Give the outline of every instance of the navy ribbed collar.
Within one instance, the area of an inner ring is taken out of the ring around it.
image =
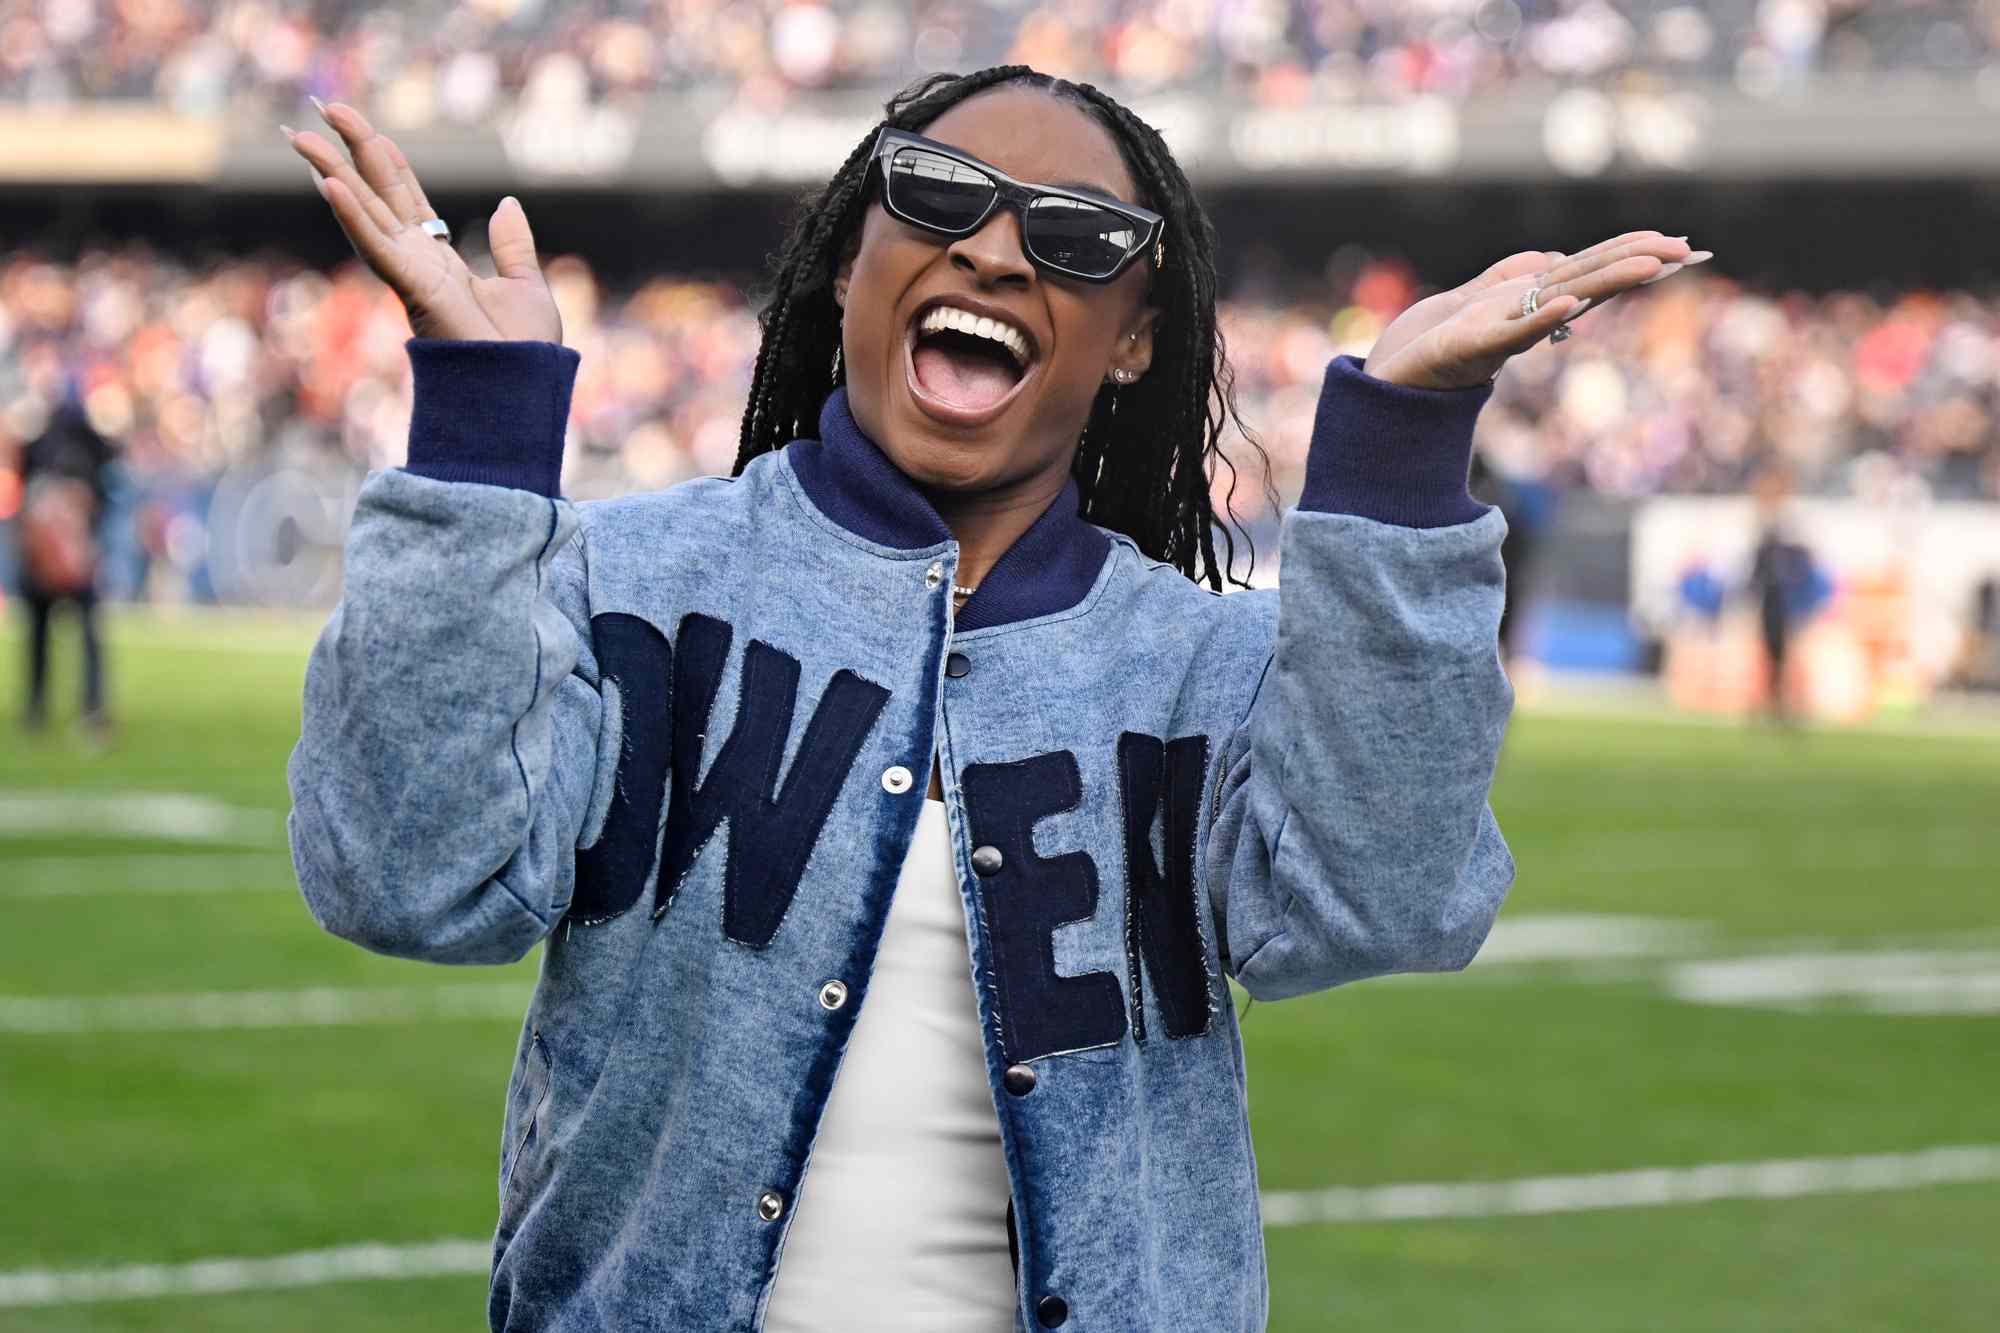
[[[811,502],[834,522],[868,541],[902,550],[923,549],[952,540],[952,534],[928,499],[861,429],[849,410],[845,385],[829,395],[819,415],[819,440],[796,439],[783,450]],[[1104,533],[1080,517],[1078,483],[1072,478],[1032,526],[1010,547],[955,616],[956,629],[965,631],[1014,622],[1068,609],[1080,602],[1095,582],[1112,545]]]

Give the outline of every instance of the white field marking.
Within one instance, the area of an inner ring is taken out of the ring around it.
[[[0,1309],[193,1295],[209,1295],[287,1288],[363,1279],[403,1279],[488,1273],[493,1247],[486,1241],[445,1240],[422,1244],[399,1246],[371,1243],[261,1258],[216,1258],[178,1264],[145,1264],[93,1270],[26,1270],[0,1274]]]
[[[1943,1184],[2000,1180],[2000,1144],[1936,1148],[1903,1154],[1727,1163],[1482,1182],[1410,1184],[1264,1193],[1262,1203],[1265,1226],[1531,1215],[1705,1203],[1729,1199],[1784,1199],[1820,1194],[1898,1190]]]
[[[315,988],[310,989],[88,996],[0,997],[0,1033],[45,1035],[114,1032],[344,1026],[483,1019],[520,1019],[526,1012],[533,986],[519,983],[458,983],[425,987],[365,989]]]
[[[1733,1199],[1787,1199],[1819,1194],[1885,1191],[2000,1180],[2000,1145],[1973,1145],[1885,1155],[1732,1163],[1482,1182],[1410,1184],[1263,1193],[1261,1204],[1266,1228],[1316,1224],[1479,1218],[1696,1204]],[[222,1258],[171,1265],[136,1265],[94,1270],[29,1270],[0,1273],[0,1309],[187,1295],[208,1295],[359,1280],[486,1274],[491,1264],[490,1241],[448,1240],[408,1246],[365,1244],[256,1259]]]
[[[273,859],[286,853],[277,848],[216,853],[76,855],[64,856],[0,857],[0,899],[59,898],[135,895],[297,891],[292,864]],[[269,871],[249,869],[266,864]]]
[[[1682,963],[1669,968],[1664,983],[1672,996],[1691,1003],[1772,1008],[1804,1013],[1832,1008],[1893,1015],[1963,1015],[2000,1014],[2000,951],[1942,951],[1909,949],[1885,952],[1835,952],[1763,955]]]
[[[284,841],[284,815],[278,812],[233,806],[207,798],[183,793],[96,791],[51,791],[39,789],[0,789],[0,835],[34,835],[65,833],[145,837],[171,841],[272,843]]]
[[[1692,954],[1710,943],[1714,931],[1707,923],[1682,919],[1610,914],[1503,914],[1495,923],[1472,965],[1521,964],[1542,962],[1673,956]]]

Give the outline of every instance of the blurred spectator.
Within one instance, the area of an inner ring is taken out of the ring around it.
[[[1784,504],[1789,492],[1789,479],[1782,467],[1773,467],[1760,474],[1754,486],[1760,527],[1749,574],[1750,593],[1756,598],[1766,664],[1766,707],[1772,719],[1781,723],[1790,721],[1788,664],[1790,645],[1797,623],[1812,613],[1831,591],[1823,574],[1817,569],[1810,549],[1790,535]]]
[[[1725,80],[1764,96],[1818,73],[1884,69],[1963,73],[1992,61],[2000,43],[2000,0],[1739,0],[1699,6],[1676,0],[1069,0],[932,0],[901,6],[878,0],[427,0],[392,7],[375,0],[147,0],[35,0],[0,13],[0,100],[151,99],[194,114],[232,113],[263,122],[315,95],[363,104],[388,127],[484,120],[505,100],[614,102],[654,91],[718,93],[768,105],[799,89],[893,86],[932,68],[969,68],[1010,60],[1137,94],[1189,86],[1265,102],[1427,96],[1467,99],[1564,80],[1654,86],[1670,80]]]
[[[104,700],[102,650],[98,628],[96,579],[100,547],[96,530],[108,504],[114,449],[91,423],[82,403],[71,395],[56,404],[43,429],[21,450],[19,468],[21,505],[18,517],[20,594],[29,619],[27,691],[22,721],[29,731],[46,726],[50,630],[55,608],[66,604],[76,609],[82,641],[81,721],[92,739],[102,742],[109,733]]]
[[[1960,654],[1954,673],[1956,682],[1964,688],[1982,690],[2000,690],[2000,570],[1981,579],[1974,590]]]
[[[1766,465],[1783,463],[1804,495],[1925,494],[1941,499],[2000,499],[2000,291],[1910,291],[1883,302],[1861,292],[1761,292],[1717,274],[1690,272],[1583,316],[1564,345],[1541,344],[1510,362],[1477,424],[1479,456],[1515,490],[1541,496],[1583,489],[1611,496],[1741,492]],[[216,596],[200,579],[207,494],[227,474],[286,467],[289,475],[346,478],[403,461],[409,409],[408,328],[398,301],[356,261],[323,273],[278,256],[238,257],[191,270],[134,246],[85,252],[73,264],[0,253],[0,450],[32,438],[71,374],[100,430],[122,440],[135,495],[115,527],[131,566],[154,557],[148,588]],[[731,283],[662,274],[627,290],[608,289],[582,258],[558,255],[545,261],[570,345],[582,352],[563,481],[567,494],[588,499],[731,469],[758,331],[753,305]],[[1364,355],[1397,312],[1433,289],[1400,260],[1344,246],[1319,281],[1282,277],[1221,305],[1242,413],[1268,454],[1280,506],[1298,495],[1324,365],[1336,353]],[[1268,554],[1280,515],[1263,494],[1263,469],[1241,439],[1227,439],[1238,475],[1220,469],[1215,485]],[[345,498],[330,482],[323,508],[338,512]],[[119,579],[134,594],[141,576]]]

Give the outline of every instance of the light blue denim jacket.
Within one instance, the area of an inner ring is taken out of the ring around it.
[[[1472,425],[1491,388],[1421,391],[1375,381],[1344,355],[1328,366],[1302,504],[1284,518],[1280,589],[1215,595],[1078,515],[1074,482],[994,568],[955,619],[949,608],[960,549],[927,501],[858,428],[837,389],[811,438],[758,458],[739,476],[576,505],[556,493],[576,352],[553,344],[410,339],[415,395],[409,465],[368,477],[348,537],[345,593],[309,658],[301,737],[288,766],[294,865],[311,914],[326,929],[381,953],[453,963],[506,963],[546,944],[507,1093],[489,1312],[493,1330],[757,1330],[873,957],[935,755],[940,766],[987,1063],[1011,1185],[1020,1326],[1097,1333],[1262,1330],[1268,1297],[1239,1033],[1224,976],[1271,1000],[1384,973],[1463,968],[1482,943],[1514,872],[1486,799],[1512,696],[1497,655],[1504,518],[1465,493]]]

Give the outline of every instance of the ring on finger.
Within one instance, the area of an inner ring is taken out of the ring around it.
[[[421,221],[421,228],[434,239],[449,244],[451,240],[451,232],[447,223],[437,218],[428,218]]]
[[[1541,307],[1542,286],[1536,284],[1520,294],[1520,313],[1524,319]],[[1553,327],[1548,336],[1549,342],[1560,342],[1569,336],[1571,331],[1567,321]],[[1591,304],[1587,301],[1576,309],[1576,314],[1581,314]],[[1569,318],[1576,318],[1573,313]]]

